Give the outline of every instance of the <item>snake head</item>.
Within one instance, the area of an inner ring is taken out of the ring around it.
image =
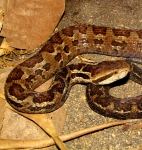
[[[124,61],[120,60],[115,60],[117,61],[104,61],[100,63],[96,66],[95,70],[91,72],[92,80],[93,83],[99,85],[104,85],[112,83],[125,77],[130,72],[130,68],[129,64]]]

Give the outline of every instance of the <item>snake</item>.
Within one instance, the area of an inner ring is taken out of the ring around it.
[[[111,99],[110,103],[103,100],[111,96],[108,94],[106,86],[102,93],[99,87],[95,94],[90,88],[97,89],[93,87],[101,83],[102,84],[106,84],[111,83],[106,79],[111,79],[111,82],[113,82],[118,79],[112,79],[112,76],[116,77],[120,80],[120,76],[116,73],[124,74],[126,75],[129,71],[130,67],[127,63],[122,61],[110,62],[102,62],[101,64],[90,66],[86,64],[81,64],[69,66],[66,66],[72,59],[79,55],[89,53],[100,54],[105,55],[122,57],[127,58],[131,61],[131,59],[136,58],[140,63],[142,56],[142,30],[137,30],[115,29],[110,28],[106,27],[100,27],[93,25],[75,25],[63,29],[53,35],[46,43],[41,49],[40,51],[17,66],[11,71],[6,80],[5,87],[5,96],[8,103],[15,109],[22,112],[27,113],[48,113],[53,111],[57,109],[63,105],[68,94],[67,89],[71,87],[76,82],[82,82],[83,78],[84,82],[90,83],[87,89],[87,94],[89,104],[92,109],[96,109],[94,105],[97,103],[100,112],[106,115],[114,116],[122,118],[130,118],[133,111],[133,103],[135,104],[135,115],[132,116],[137,117],[141,116],[142,107],[142,103],[140,102],[141,96],[134,98],[135,100],[129,104],[130,109],[127,107],[123,107],[116,109],[115,104],[120,103],[119,100]],[[48,91],[43,92],[39,93],[34,91],[40,85],[55,75],[56,74],[54,81],[52,85]],[[132,72],[141,79],[141,72],[138,68],[136,73],[131,68],[131,72]],[[103,97],[105,98],[99,101],[97,97]],[[95,79],[90,79],[94,75],[95,73]],[[123,100],[123,101],[127,103],[127,99]],[[107,81],[107,83],[104,83],[103,80]],[[119,73],[121,69],[123,73]],[[116,72],[115,66],[118,70]],[[101,72],[97,72],[98,69]]]
[[[139,95],[135,97],[122,98],[118,98],[111,95],[110,92],[109,92],[112,87],[115,87],[114,82],[113,84],[105,85],[106,86],[91,84],[93,83],[89,83],[87,86],[86,93],[87,97],[87,101],[90,107],[97,112],[105,116],[122,119],[129,119],[142,118],[142,95]],[[131,62],[128,62],[131,67],[129,77],[129,79],[141,85],[142,85],[142,69],[141,69],[137,66]]]

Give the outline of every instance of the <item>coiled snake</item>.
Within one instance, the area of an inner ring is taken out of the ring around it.
[[[103,85],[103,80],[107,80],[107,78],[111,78],[112,74],[116,75],[121,69],[122,73],[122,77],[118,77],[121,78],[126,75],[130,68],[128,64],[122,61],[110,62],[103,62],[97,66],[93,66],[85,64],[81,64],[68,66],[64,68],[68,62],[78,55],[88,53],[94,53],[106,55],[127,57],[128,58],[136,58],[141,61],[142,55],[142,30],[135,31],[131,30],[112,29],[105,27],[99,27],[88,25],[83,25],[79,26],[72,26],[64,29],[54,34],[37,54],[20,64],[15,68],[11,72],[8,76],[5,86],[5,94],[6,98],[10,105],[19,111],[30,113],[44,113],[53,111],[61,106],[64,102],[67,96],[69,84],[73,85],[76,81],[81,83],[82,79],[86,82],[90,82],[90,78],[95,74],[95,76],[100,78],[91,79],[91,83],[97,84],[101,81]],[[96,109],[101,113],[110,116],[121,118],[138,118],[142,117],[142,96],[136,97],[130,100],[129,99],[117,100],[113,97],[109,95],[108,91],[108,87],[97,87],[94,85],[90,84],[87,88],[87,96],[89,100],[88,102],[92,109]],[[50,78],[56,74],[57,73],[52,85],[48,91],[42,93],[38,93],[33,90]],[[136,83],[137,81],[141,84],[142,79],[141,76],[141,70],[135,66],[131,65],[131,76],[136,76]],[[104,69],[100,69],[102,72],[92,71],[104,67]],[[108,66],[103,64],[109,64]],[[112,82],[115,80],[117,79],[113,79]],[[136,69],[136,74],[135,71],[135,67]]]

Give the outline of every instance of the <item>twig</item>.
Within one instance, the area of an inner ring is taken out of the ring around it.
[[[55,144],[56,143],[52,140],[54,139],[48,138],[50,139],[40,140],[11,140],[5,139],[7,140],[1,139],[0,142],[0,149],[21,148],[41,148],[50,146]],[[136,120],[132,119],[134,120],[126,120],[115,122],[105,124],[97,126],[98,127],[93,127],[89,128],[79,131],[71,133],[71,134],[59,136],[59,138],[63,141],[67,141],[84,135],[92,132],[100,130],[114,126],[115,126],[131,122],[136,121]]]

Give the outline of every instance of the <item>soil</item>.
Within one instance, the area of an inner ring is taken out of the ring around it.
[[[57,27],[56,31],[72,25],[81,24],[93,24],[97,26],[102,26],[114,28],[129,29],[142,29],[142,4],[141,0],[87,0],[66,0],[66,8],[64,14],[59,23]],[[131,123],[124,125],[109,128],[98,132],[94,132],[64,143],[69,150],[131,150],[134,148],[142,146],[142,125],[141,123],[142,119],[138,119],[136,123],[140,125],[137,129],[132,127],[136,124],[135,123]],[[99,125],[110,122],[116,121],[118,119],[115,119],[103,116],[91,110],[86,101],[86,85],[76,85],[72,87],[72,88],[68,98],[64,105],[65,105],[67,115],[66,118],[66,122],[62,131],[60,135],[69,133],[90,127]],[[135,96],[142,93],[142,86],[135,83],[131,81],[129,81],[121,86],[116,87],[111,90],[111,95],[118,97],[128,97]],[[103,56],[94,54],[92,55],[86,54],[82,56],[93,61],[98,62],[104,60],[117,59],[107,56]],[[27,134],[29,137],[29,133],[34,132],[35,136],[39,138],[38,134],[40,129],[33,130],[30,124],[29,130]],[[22,124],[24,127],[24,132],[20,133],[25,135],[25,131],[28,125]],[[14,115],[9,118],[16,116],[17,119],[13,120],[13,124],[16,120],[20,120],[18,115]],[[53,146],[49,149],[53,150],[57,150],[57,146]],[[72,62],[79,62],[79,59],[75,58]],[[12,133],[16,126],[9,132]],[[46,138],[45,132],[42,136]],[[17,133],[17,138],[19,135]]]
[[[66,0],[66,9],[64,14],[57,27],[59,30],[65,27],[77,24],[94,24],[97,26],[105,26],[113,28],[130,29],[142,29],[142,2],[139,0],[124,0],[126,1],[118,0],[73,0]],[[121,150],[125,150],[133,148],[138,147],[142,144],[142,129],[134,130],[130,129],[133,124],[131,124],[124,126],[120,126],[114,127],[97,132],[86,135],[71,141],[65,143],[69,150]],[[62,132],[62,134],[65,134],[92,126],[96,126],[105,123],[114,121],[117,119],[108,118],[96,113],[90,109],[86,101],[86,97],[85,95],[86,91],[86,87],[83,85],[75,85],[72,89],[68,98],[65,104],[67,107],[67,114],[66,123]],[[121,86],[113,88],[111,91],[111,94],[117,97],[122,97],[135,96],[138,94],[142,94],[142,86],[139,85],[129,80],[127,83]],[[83,57],[97,61],[108,60],[113,59],[112,57],[96,55],[83,55]],[[75,59],[72,61],[76,62],[79,60]],[[137,122],[141,122],[140,118]],[[126,129],[125,127],[129,127]],[[56,149],[55,147],[52,149]]]

